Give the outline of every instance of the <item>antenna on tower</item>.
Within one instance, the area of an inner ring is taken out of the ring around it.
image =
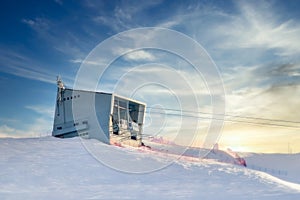
[[[62,101],[62,94],[65,89],[64,83],[63,82],[59,74],[57,77],[57,82],[58,92],[57,99],[59,102]]]
[[[59,74],[57,77],[57,84],[58,88],[62,89],[63,91],[65,88],[65,87],[61,78]]]

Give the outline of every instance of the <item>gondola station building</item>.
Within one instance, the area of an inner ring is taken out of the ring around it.
[[[52,135],[61,138],[67,138],[79,136],[87,139],[89,138],[96,139],[108,144],[113,144],[120,145],[124,144],[132,146],[142,146],[142,134],[145,114],[146,104],[135,100],[109,93],[80,90],[66,88],[59,77],[57,80],[57,96],[56,101],[54,121]]]

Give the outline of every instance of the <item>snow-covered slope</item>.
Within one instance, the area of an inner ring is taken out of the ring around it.
[[[248,168],[249,168],[265,172],[284,180],[300,184],[300,154],[264,154],[248,153],[245,159],[247,160]]]
[[[92,152],[99,152],[99,155],[91,155],[85,148],[79,138],[67,139],[58,139],[50,137],[36,139],[0,139],[0,199],[96,199],[224,199],[300,199],[300,184],[288,182],[274,177],[266,173],[238,166],[210,161],[192,162],[178,160],[169,164],[169,160],[155,154],[106,145],[94,140],[87,140],[83,142],[94,150]],[[119,172],[117,166],[121,165],[119,169],[132,170],[144,168],[150,172],[151,166],[166,166],[150,173],[142,173],[138,174]],[[109,159],[115,161],[111,163],[117,170],[111,168],[107,166]],[[136,161],[147,164],[140,166],[132,166]],[[105,165],[95,158],[103,158]]]

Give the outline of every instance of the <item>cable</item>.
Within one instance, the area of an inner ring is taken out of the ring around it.
[[[219,114],[203,112],[195,111],[182,110],[169,108],[165,108],[147,107],[148,108],[156,110],[162,110],[179,112],[181,112],[177,114],[175,113],[169,113],[153,111],[146,110],[147,113],[152,113],[157,114],[168,115],[184,117],[189,117],[201,119],[205,119],[212,120],[212,119],[217,120],[240,123],[244,123],[256,125],[271,126],[283,127],[300,129],[300,122],[298,121],[283,120],[277,119],[272,119],[256,117],[247,116],[243,116],[227,114]],[[191,115],[183,114],[181,113],[192,113],[197,114],[212,115],[216,115],[225,118],[208,117],[204,117]],[[248,121],[237,119],[226,119],[226,117],[231,117],[245,119],[258,120],[269,121],[267,122],[260,122]],[[298,124],[296,125],[278,124],[278,122],[283,123]],[[144,112],[144,110],[135,111],[136,112]]]
[[[162,110],[176,111],[181,112],[190,113],[203,114],[210,115],[214,114],[215,115],[232,117],[239,118],[249,119],[260,120],[270,121],[279,122],[293,123],[300,124],[300,121],[280,120],[282,119],[272,119],[256,117],[244,116],[237,115],[225,114],[209,113],[197,111],[177,110],[179,109],[164,108],[164,109],[152,107],[146,107],[148,108]]]
[[[200,119],[204,119],[213,120],[211,119],[218,120],[228,121],[231,122],[244,123],[256,125],[271,126],[283,127],[290,128],[299,128],[300,130],[300,126],[287,125],[281,124],[271,123],[259,122],[255,122],[239,120],[226,119],[226,118],[223,119],[211,117],[205,117],[182,114],[170,113],[165,113],[152,111],[151,113],[158,114],[170,115],[175,116],[186,117],[190,117]],[[273,120],[274,121],[279,122],[288,122],[290,121],[282,120],[283,121],[277,120]],[[251,117],[251,119],[262,119],[264,118],[255,118]],[[295,123],[297,122],[291,121],[289,122],[293,123]],[[272,120],[271,118],[269,121],[272,121]],[[266,120],[268,120],[269,119],[264,119]],[[163,110],[162,108],[161,110]],[[224,116],[226,116],[225,114]]]

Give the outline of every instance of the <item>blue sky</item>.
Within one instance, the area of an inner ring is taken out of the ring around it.
[[[1,29],[0,36],[0,85],[2,93],[0,112],[0,137],[27,137],[51,134],[56,93],[56,77],[59,73],[67,86],[72,87],[78,70],[81,63],[91,51],[102,41],[120,32],[141,27],[162,27],[182,32],[195,40],[202,45],[218,67],[223,81],[226,94],[226,112],[230,114],[276,119],[282,119],[294,121],[300,121],[299,107],[300,87],[300,3],[296,1],[162,1],[96,1],[88,0],[78,1],[51,0],[47,1],[2,1],[0,16]],[[226,123],[220,141],[224,146],[244,150],[271,152],[285,152],[288,142],[294,150],[299,152],[300,140],[299,129],[256,126],[239,123]],[[149,51],[139,55],[143,57],[145,62],[154,56],[162,55]],[[127,63],[115,61],[117,72]],[[137,58],[133,55],[126,58],[132,66]],[[106,84],[110,84],[108,78]]]

